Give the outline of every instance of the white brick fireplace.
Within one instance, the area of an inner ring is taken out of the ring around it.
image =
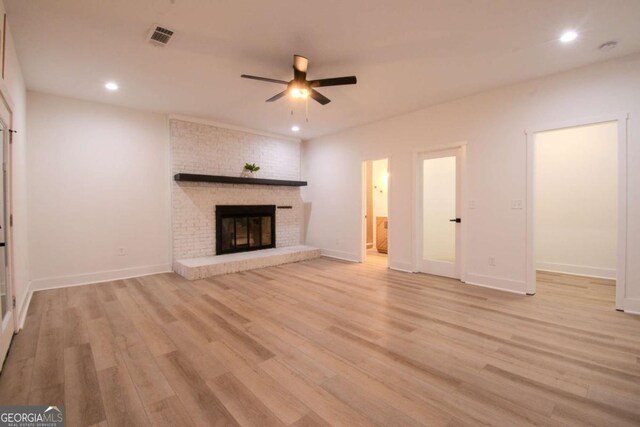
[[[290,207],[292,209],[276,209],[276,248],[301,245],[303,229],[303,206],[299,187],[290,187],[172,181],[172,233],[174,268],[177,260],[205,257],[215,255],[215,205],[272,205]],[[170,119],[172,176],[178,173],[231,176],[236,177],[240,176],[245,163],[255,163],[261,167],[257,175],[261,178],[289,180],[300,180],[300,146],[299,142],[182,120]]]

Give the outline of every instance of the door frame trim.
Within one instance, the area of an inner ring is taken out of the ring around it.
[[[6,166],[6,172],[4,185],[6,190],[4,211],[5,215],[5,219],[4,224],[5,228],[6,270],[7,292],[7,300],[8,310],[11,314],[10,318],[5,322],[4,318],[0,319],[2,330],[6,327],[11,336],[8,338],[8,342],[2,341],[2,347],[0,350],[0,363],[3,363],[5,359],[14,334],[19,330],[18,307],[13,304],[14,299],[16,296],[14,278],[13,259],[14,255],[13,250],[13,228],[10,224],[10,216],[13,211],[13,159],[11,143],[12,135],[9,130],[13,128],[13,110],[10,98],[7,97],[6,87],[0,84],[0,116],[4,126],[2,138],[4,138],[3,151],[3,160]]]
[[[467,176],[467,141],[460,141],[458,142],[438,145],[431,147],[413,151],[413,187],[412,191],[413,195],[413,230],[412,243],[413,251],[412,268],[414,272],[419,272],[422,239],[420,235],[422,228],[420,221],[422,210],[422,198],[420,192],[422,188],[420,167],[420,159],[423,155],[458,149],[460,150],[460,177],[461,181],[460,190],[460,205],[459,210],[462,221],[460,225],[459,252],[458,269],[461,282],[466,282],[467,278],[467,237],[469,221],[468,209],[467,190],[468,181]]]
[[[531,295],[536,293],[535,244],[535,220],[534,213],[535,177],[534,173],[535,159],[535,134],[543,132],[592,125],[609,122],[618,122],[618,149],[617,156],[618,160],[617,241],[616,290],[615,306],[616,310],[624,310],[625,306],[626,286],[627,230],[627,208],[628,202],[627,185],[627,167],[628,123],[629,117],[628,113],[618,113],[537,125],[525,130],[526,158],[526,293]]]

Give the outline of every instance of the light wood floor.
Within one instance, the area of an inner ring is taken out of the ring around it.
[[[540,273],[537,296],[527,297],[466,285],[447,279],[389,271],[383,266],[344,263],[323,258],[309,261],[192,282],[167,274],[35,293],[24,330],[15,338],[0,381],[0,404],[65,404],[68,426],[105,425],[242,425],[345,426],[480,425],[638,425],[640,421],[640,318],[613,310],[614,287],[612,282]]]
[[[366,264],[370,264],[383,267],[388,267],[388,255],[383,253],[379,253],[376,249],[368,249],[366,253],[365,262]]]

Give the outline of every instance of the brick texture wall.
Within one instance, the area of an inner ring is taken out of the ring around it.
[[[215,255],[215,206],[225,204],[249,205],[270,204],[292,206],[294,209],[276,209],[276,246],[281,247],[301,244],[303,225],[303,205],[299,188],[206,183],[179,183],[172,181],[172,220],[173,252],[175,260]],[[191,173],[232,176],[240,176],[245,162],[254,163],[262,167],[257,176],[264,178],[300,180],[300,143],[207,125],[179,120],[170,120],[172,173]]]

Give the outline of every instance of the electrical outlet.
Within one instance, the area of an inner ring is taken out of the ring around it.
[[[493,266],[497,265],[495,263],[495,258],[493,257],[489,257],[488,260],[488,264],[489,266]]]
[[[514,209],[518,210],[523,209],[523,200],[521,199],[515,199],[511,200],[511,209]]]
[[[124,247],[119,247],[118,250],[118,256],[122,256],[126,255],[126,252]]]

